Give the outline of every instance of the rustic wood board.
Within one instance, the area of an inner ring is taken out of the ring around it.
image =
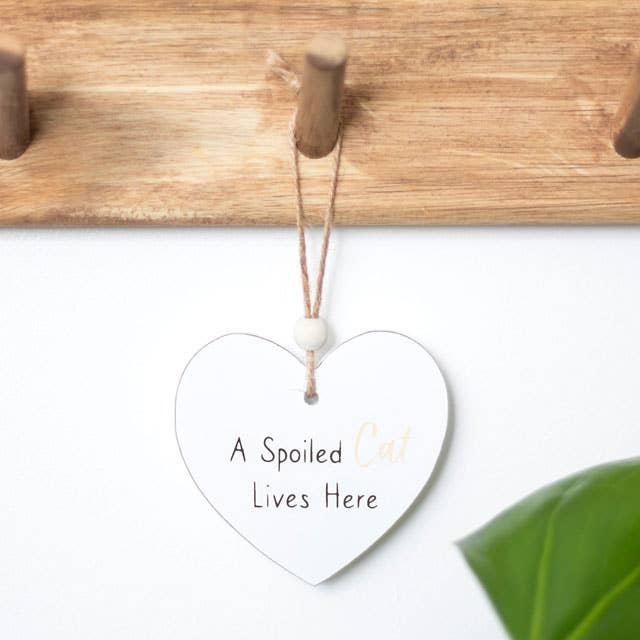
[[[347,73],[345,149],[336,220],[341,224],[640,223],[640,163],[617,157],[610,142],[610,122],[638,56],[639,0],[392,0],[320,3],[260,1],[102,0],[0,0],[1,30],[20,37],[27,46],[34,139],[26,153],[18,160],[0,162],[0,225],[92,225],[293,224],[293,196],[286,137],[287,123],[296,101],[290,89],[266,70],[265,56],[272,48],[297,67],[309,39],[320,30],[339,31],[352,50]],[[310,220],[319,221],[328,184],[329,160],[304,160],[303,170]]]

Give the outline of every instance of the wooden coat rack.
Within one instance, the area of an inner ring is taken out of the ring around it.
[[[329,8],[317,3],[262,1],[254,4],[136,0],[124,4],[113,0],[26,3],[8,0],[4,2],[0,54],[0,225],[223,225],[294,224],[295,216],[287,146],[287,125],[297,98],[266,68],[265,55],[271,48],[295,65],[304,58],[296,133],[300,150],[312,159],[326,156],[335,142],[341,108],[345,127],[345,148],[336,214],[337,224],[455,224],[640,223],[640,162],[628,159],[640,157],[640,6],[636,0],[506,0],[487,3],[463,0],[333,2]],[[303,161],[304,187],[311,222],[320,222],[324,204],[328,158]],[[350,45],[348,80],[344,86],[346,51],[340,38],[322,36],[306,49],[314,34],[338,31]]]

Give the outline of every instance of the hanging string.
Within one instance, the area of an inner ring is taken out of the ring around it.
[[[329,245],[335,213],[335,204],[339,174],[343,137],[342,126],[340,122],[336,143],[332,152],[332,170],[328,200],[324,215],[323,236],[317,275],[314,301],[312,305],[307,255],[304,206],[301,185],[299,152],[295,135],[297,110],[293,113],[289,126],[289,141],[295,190],[296,217],[298,236],[299,258],[303,296],[304,318],[318,318],[322,301],[323,286]],[[297,93],[301,86],[298,74],[274,51],[269,51],[267,55],[267,63],[271,70],[288,84]],[[306,351],[306,378],[305,399],[311,403],[317,398],[315,372],[315,351]]]
[[[318,318],[322,301],[323,286],[329,245],[335,213],[335,204],[339,175],[343,136],[341,124],[339,128],[337,140],[332,153],[332,172],[328,200],[324,216],[323,236],[317,276],[314,301],[312,306],[308,267],[305,226],[305,218],[301,184],[299,153],[295,136],[295,124],[297,111],[293,113],[289,127],[289,141],[291,152],[295,190],[296,218],[298,234],[299,256],[303,296],[304,314],[305,318]],[[306,351],[306,382],[305,397],[307,401],[313,401],[316,397],[315,362],[315,351]]]

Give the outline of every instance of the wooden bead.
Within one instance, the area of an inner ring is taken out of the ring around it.
[[[301,349],[305,351],[315,351],[321,348],[326,342],[328,333],[325,321],[321,318],[300,318],[296,323],[294,327],[294,337],[296,342]]]

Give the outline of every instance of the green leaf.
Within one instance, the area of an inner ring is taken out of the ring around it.
[[[466,560],[480,581],[514,640],[638,640],[640,636],[640,460],[632,460],[591,469],[544,488],[503,513],[481,529],[459,543]]]

